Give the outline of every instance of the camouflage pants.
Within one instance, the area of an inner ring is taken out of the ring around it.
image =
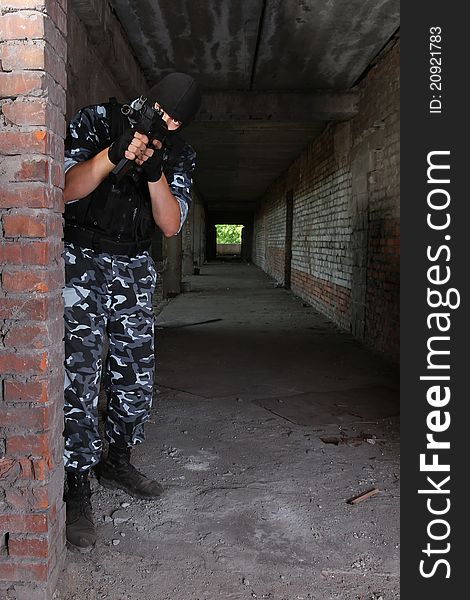
[[[102,445],[98,429],[98,400],[103,366],[102,361],[104,339],[108,339],[109,347],[104,374],[108,402],[108,413],[105,429],[108,440],[121,446],[131,446],[144,440],[144,424],[148,419],[152,401],[154,369],[154,322],[152,298],[156,282],[156,274],[152,258],[145,251],[132,258],[97,252],[66,243],[64,254],[65,260],[66,282],[63,294],[65,321],[65,382],[64,386],[65,404],[65,443],[64,462],[66,470],[87,470],[100,460]]]

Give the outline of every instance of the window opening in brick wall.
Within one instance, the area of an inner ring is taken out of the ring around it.
[[[243,225],[237,224],[216,224],[216,233],[217,255],[218,257],[231,256],[241,256],[242,233]]]

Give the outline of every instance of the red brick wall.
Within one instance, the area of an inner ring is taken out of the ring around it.
[[[266,250],[266,267],[268,272],[280,272],[284,269],[285,261],[285,249],[273,246],[268,246]]]
[[[0,195],[0,263],[2,272],[0,284],[0,598],[20,600],[43,600],[51,598],[64,557],[64,524],[62,446],[63,414],[63,313],[61,295],[63,272],[61,257],[64,117],[65,109],[66,0],[3,0],[1,5],[0,76],[0,152],[2,184]]]
[[[371,71],[363,88],[362,104],[372,107],[368,122],[380,122],[383,126],[382,146],[375,153],[375,170],[370,179],[368,244],[367,261],[366,319],[365,328],[368,343],[374,347],[385,351],[398,362],[399,356],[399,306],[400,248],[399,129],[399,44]],[[355,136],[367,125],[367,121],[362,123],[359,117],[366,119],[366,114],[360,114],[353,124]]]
[[[255,218],[254,262],[280,282],[284,282],[285,259],[284,254],[286,219],[286,194],[292,189],[294,202],[291,274],[291,289],[344,329],[351,331],[368,345],[397,361],[399,350],[399,144],[399,40],[393,40],[359,85],[360,98],[358,115],[348,123],[328,124],[322,133],[275,183],[263,198]]]

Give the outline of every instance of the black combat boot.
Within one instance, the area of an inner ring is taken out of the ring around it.
[[[120,448],[114,444],[110,444],[107,458],[96,466],[95,471],[100,484],[107,488],[114,489],[121,489],[136,498],[151,500],[160,497],[164,491],[163,487],[157,482],[148,478],[139,472],[130,462],[130,456],[131,452],[130,448]]]
[[[66,537],[70,548],[82,553],[91,551],[95,545],[96,539],[96,532],[92,513],[90,484],[88,478],[88,471],[83,472],[75,471],[68,471],[66,474],[66,489],[64,497],[66,504]]]

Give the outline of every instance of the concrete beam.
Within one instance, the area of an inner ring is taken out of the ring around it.
[[[236,215],[233,219],[233,223],[244,223],[250,214],[251,216],[258,206],[258,202],[253,200],[239,201],[227,201],[209,200],[206,202],[208,213],[208,217],[213,220],[218,219],[220,220],[216,222],[230,223],[230,220],[222,220],[233,217],[227,217],[227,214]]]
[[[209,205],[208,210],[208,218],[212,223],[237,224],[249,224],[253,222],[253,218],[254,212],[257,207],[257,204],[253,204],[249,209],[239,206],[235,203],[231,203],[228,207],[224,205],[216,210],[213,210]]]
[[[203,94],[203,100],[201,109],[197,117],[197,121],[204,122],[210,121],[215,122],[244,120],[285,121],[299,122],[324,121],[338,121],[347,120],[357,115],[359,95],[356,91],[333,92],[276,92],[236,91],[234,92],[207,92]]]
[[[109,69],[115,80],[127,96],[126,101],[146,92],[143,88],[144,79],[141,66],[137,61],[128,42],[127,36],[115,14],[111,10],[108,2],[100,0],[69,0],[69,5],[79,18],[85,27],[90,40],[101,60]]]

